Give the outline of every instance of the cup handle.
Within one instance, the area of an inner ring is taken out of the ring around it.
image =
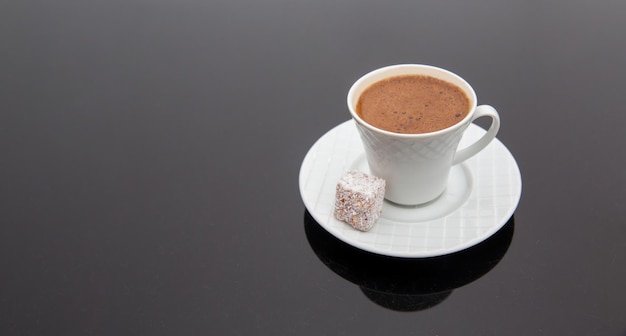
[[[463,149],[457,151],[454,158],[453,165],[463,162],[476,154],[486,147],[495,137],[500,127],[500,121],[498,112],[491,106],[487,105],[479,105],[476,109],[471,121],[472,122],[481,117],[489,117],[493,120],[488,130],[479,140]]]

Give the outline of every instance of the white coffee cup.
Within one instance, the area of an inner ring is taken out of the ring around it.
[[[495,138],[500,126],[500,120],[497,111],[489,105],[477,105],[477,97],[472,87],[461,77],[449,71],[428,65],[408,64],[401,64],[380,68],[364,75],[353,84],[348,93],[347,100],[349,110],[356,124],[363,143],[367,160],[371,173],[386,180],[385,198],[392,202],[403,205],[416,205],[433,201],[443,193],[447,186],[451,166],[462,162],[484,149]],[[397,133],[376,128],[363,120],[357,113],[356,106],[362,92],[372,84],[386,78],[402,75],[416,75],[414,74],[434,77],[456,85],[464,91],[470,102],[470,110],[467,116],[457,123],[447,128],[429,133],[413,134]],[[481,117],[488,117],[492,119],[490,127],[482,137],[472,144],[462,149],[457,148],[463,133],[472,122]]]

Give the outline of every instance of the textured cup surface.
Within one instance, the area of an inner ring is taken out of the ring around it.
[[[389,66],[375,70],[365,75],[355,82],[348,93],[348,106],[360,134],[371,173],[386,180],[387,185],[385,199],[403,205],[414,205],[426,203],[435,199],[444,192],[447,185],[449,171],[458,152],[464,160],[479,152],[494,138],[499,128],[499,118],[495,109],[480,106],[482,112],[475,116],[476,106],[476,94],[470,85],[460,77],[446,70],[426,65],[407,64]],[[373,83],[386,78],[406,74],[417,74],[435,77],[451,83],[462,89],[470,100],[470,110],[467,116],[456,124],[444,129],[430,133],[412,134],[396,133],[376,128],[361,119],[357,113],[356,107],[360,94]],[[464,151],[457,152],[457,148],[464,131],[477,116],[487,116],[492,118],[492,124],[488,133]]]

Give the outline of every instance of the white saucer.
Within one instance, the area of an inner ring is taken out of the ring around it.
[[[354,168],[369,173],[360,138],[353,121],[349,120],[335,127],[320,138],[311,148],[304,158],[300,171],[299,184],[302,199],[311,216],[327,231],[341,240],[357,248],[383,255],[414,258],[439,256],[459,251],[478,244],[498,231],[513,215],[521,196],[521,176],[517,163],[509,151],[498,139],[494,139],[483,151],[461,164],[452,167],[448,188],[439,198],[427,204],[414,207],[404,207],[385,201],[381,216],[369,232],[357,231],[347,224],[336,219],[333,214],[336,184],[347,171]],[[486,131],[472,123],[461,141],[460,148],[478,138]]]

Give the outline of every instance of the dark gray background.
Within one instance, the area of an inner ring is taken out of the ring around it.
[[[356,334],[483,335],[626,335],[626,191],[625,156],[626,1],[278,1],[184,0],[48,1],[4,0],[0,2],[0,335],[352,335]],[[324,133],[349,118],[344,98],[352,82],[369,70],[396,63],[423,63],[444,67],[464,77],[475,87],[481,103],[491,104],[499,110],[503,124],[498,137],[516,157],[522,173],[523,195],[513,220],[493,239],[466,253],[433,260],[398,261],[365,254],[338,243],[307,218],[297,184],[300,164],[310,146]]]

